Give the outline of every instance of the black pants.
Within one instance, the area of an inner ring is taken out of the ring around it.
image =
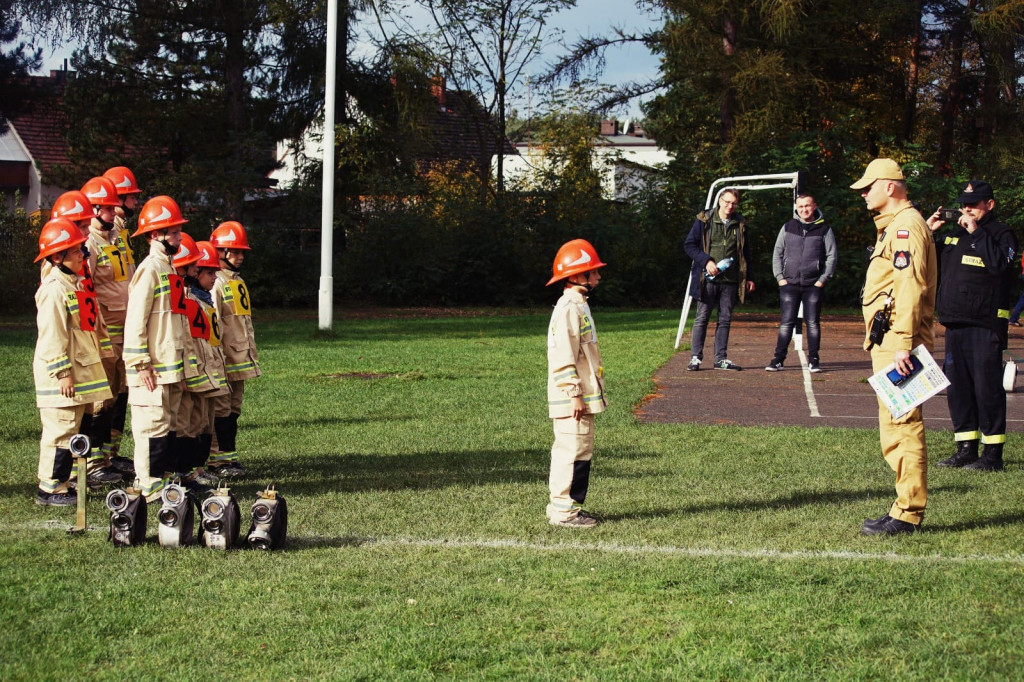
[[[1006,420],[1006,396],[1002,384],[1002,342],[996,331],[980,327],[946,328],[944,372],[951,383],[947,390],[947,398],[950,415],[957,440],[975,440],[980,436],[983,443],[1004,442]]]

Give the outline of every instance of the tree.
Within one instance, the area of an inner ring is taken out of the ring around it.
[[[504,191],[503,147],[512,100],[528,68],[535,60],[544,46],[556,37],[555,32],[545,30],[548,19],[556,12],[575,5],[576,0],[414,0],[428,14],[435,30],[429,35],[423,36],[406,24],[395,26],[398,35],[390,37],[391,45],[413,44],[425,47],[425,52],[434,55],[433,65],[453,88],[471,92],[483,106],[485,113],[496,121],[496,125],[481,142],[484,148],[498,151],[496,175],[497,191],[500,196]]]
[[[18,101],[21,97],[17,79],[25,76],[31,71],[38,70],[41,64],[41,48],[36,48],[33,52],[29,45],[22,41],[13,47],[5,50],[3,46],[16,41],[21,31],[21,18],[15,11],[13,0],[0,0],[0,136],[8,130],[8,117],[13,114]]]

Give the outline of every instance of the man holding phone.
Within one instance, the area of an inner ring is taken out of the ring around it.
[[[938,294],[937,311],[940,322],[946,327],[944,371],[950,382],[947,398],[957,449],[953,456],[936,463],[940,466],[963,468],[979,471],[998,471],[1003,469],[1002,451],[1006,440],[1006,398],[1002,383],[1002,351],[1006,348],[1018,243],[1012,229],[996,219],[992,185],[982,180],[970,181],[957,200],[963,207],[958,211],[954,210],[955,228],[939,236],[939,231],[949,220],[945,215],[949,210],[940,207],[926,222],[936,237],[942,273]],[[984,449],[979,458],[979,439]]]
[[[890,159],[876,159],[869,164],[863,176],[850,187],[860,191],[868,209],[879,213],[874,219],[877,235],[867,269],[862,304],[867,331],[864,347],[870,351],[874,373],[894,362],[899,375],[908,377],[914,369],[911,350],[922,343],[931,351],[937,272],[935,247],[924,219],[907,198],[907,186],[900,166]],[[868,535],[894,535],[919,531],[927,500],[927,456],[921,406],[917,407],[897,420],[879,400],[879,430],[883,457],[896,474],[896,498],[887,514],[879,518],[865,520],[860,531]]]

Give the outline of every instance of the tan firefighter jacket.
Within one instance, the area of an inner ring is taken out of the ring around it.
[[[197,393],[203,393],[205,398],[229,393],[223,355],[221,348],[219,322],[214,308],[195,296],[190,289],[187,293],[188,305],[187,319],[189,323],[191,353],[197,360],[197,375],[186,379],[186,390]]]
[[[864,347],[867,351],[871,345],[869,335],[874,314],[883,308],[888,297],[892,297],[893,303],[889,320],[890,328],[883,340],[882,349],[894,351],[902,350],[909,351],[922,343],[931,351],[933,344],[933,326],[937,279],[937,256],[932,236],[921,214],[908,201],[893,214],[882,214],[875,217],[878,237],[868,264],[862,302],[862,309],[866,327]]]
[[[222,347],[224,353],[228,380],[235,381],[257,377],[261,375],[251,315],[252,305],[248,289],[241,277],[235,272],[222,268],[218,273],[213,292],[214,301],[220,320]]]
[[[195,359],[189,356],[189,333],[184,311],[186,295],[183,279],[176,274],[171,261],[160,242],[152,240],[149,254],[139,265],[131,281],[125,321],[123,358],[127,369],[127,385],[136,387],[144,385],[138,373],[140,366],[153,366],[158,384],[176,383],[198,374]],[[173,312],[175,307],[181,308],[182,313]]]
[[[80,310],[81,293],[78,275],[67,274],[52,266],[35,294],[38,336],[33,361],[33,368],[37,407],[65,407],[102,401],[112,398],[102,363],[98,338],[96,332],[83,329],[83,320],[87,328],[96,321],[96,312],[91,310]],[[58,375],[69,369],[76,395],[70,399],[61,395]]]
[[[591,414],[603,412],[607,404],[603,389],[603,369],[596,331],[587,300],[580,291],[572,287],[567,287],[558,301],[552,314],[548,332],[548,396],[549,418],[559,418],[572,416],[571,398],[581,395],[587,412]]]
[[[115,343],[123,343],[124,322],[128,299],[129,285],[136,268],[133,254],[120,230],[116,227],[108,231],[103,230],[98,219],[93,219],[86,244],[90,253],[89,265],[101,312],[110,339]]]

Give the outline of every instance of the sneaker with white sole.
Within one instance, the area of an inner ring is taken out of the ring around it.
[[[818,373],[822,372],[819,361],[817,360],[812,360],[808,362],[809,366],[809,372],[814,373]]]
[[[696,356],[692,356],[687,368],[688,371],[696,371],[700,369],[701,360]]]
[[[715,369],[722,370],[726,370],[739,371],[743,368],[730,361],[732,360],[724,359],[714,363]]]
[[[549,519],[549,524],[555,526],[574,528],[592,528],[598,524],[598,520],[588,513],[584,511],[580,511],[576,516],[566,520],[559,520]]]
[[[777,358],[773,358],[770,362],[765,368],[765,370],[771,372],[775,372],[783,370],[783,362]]]

